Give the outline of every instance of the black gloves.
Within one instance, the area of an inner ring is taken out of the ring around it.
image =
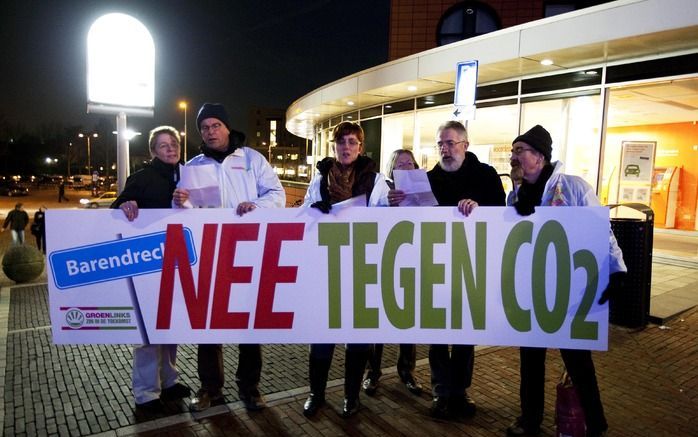
[[[332,207],[330,203],[325,201],[319,201],[310,205],[311,208],[315,208],[321,211],[322,213],[327,214],[329,213]]]
[[[519,201],[513,205],[519,215],[524,216],[528,216],[534,213],[535,211],[535,207],[527,202],[523,202]]]
[[[601,305],[605,303],[613,296],[620,292],[618,291],[623,288],[627,272],[620,271],[613,273],[609,276],[609,282],[607,287],[602,293],[600,298],[598,302]]]

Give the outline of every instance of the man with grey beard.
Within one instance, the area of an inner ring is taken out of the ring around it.
[[[440,158],[439,163],[427,173],[432,190],[440,206],[456,206],[465,217],[469,216],[477,206],[505,206],[505,193],[499,176],[494,168],[479,161],[473,153],[467,151],[469,145],[466,128],[459,121],[449,121],[438,128],[437,135],[437,145]],[[471,399],[466,390],[471,385],[474,362],[474,345],[452,345],[449,354],[449,344],[430,345],[429,356],[433,400],[430,412],[433,417],[439,418],[471,416],[476,412],[475,402]]]

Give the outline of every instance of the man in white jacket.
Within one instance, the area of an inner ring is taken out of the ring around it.
[[[221,104],[213,103],[205,103],[198,112],[197,126],[202,138],[201,153],[187,162],[185,166],[208,166],[216,175],[220,192],[220,208],[233,208],[241,216],[257,208],[285,207],[285,192],[276,174],[264,156],[252,149],[243,145],[245,137],[242,133],[231,129],[227,112]],[[223,403],[222,389],[224,382],[224,374],[221,344],[200,344],[198,348],[197,360],[198,370],[201,386],[190,405],[191,411],[203,411],[213,404]],[[263,398],[258,389],[262,365],[262,355],[261,346],[257,344],[240,344],[238,368],[236,372],[236,379],[240,398],[248,410],[259,410],[266,406]],[[173,199],[175,206],[190,207],[188,190],[179,186],[174,192]]]

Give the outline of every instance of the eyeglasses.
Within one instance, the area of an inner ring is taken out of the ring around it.
[[[222,123],[214,123],[210,125],[202,125],[200,129],[201,133],[205,133],[211,131],[211,132],[216,131],[222,127]]]
[[[531,148],[521,147],[517,147],[510,150],[511,154],[514,155],[520,156],[522,154],[527,151],[534,152],[535,150]]]
[[[464,143],[467,141],[458,141],[448,140],[446,141],[438,141],[437,144],[436,148],[439,149],[443,148],[452,149],[457,144]]]
[[[353,139],[346,140],[342,139],[335,141],[335,144],[340,145],[345,145],[356,146],[361,144],[362,143],[357,140]]]

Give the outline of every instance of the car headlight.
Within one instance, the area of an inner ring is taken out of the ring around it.
[[[87,199],[83,198],[79,200],[80,204],[85,205],[89,203],[89,199]]]

